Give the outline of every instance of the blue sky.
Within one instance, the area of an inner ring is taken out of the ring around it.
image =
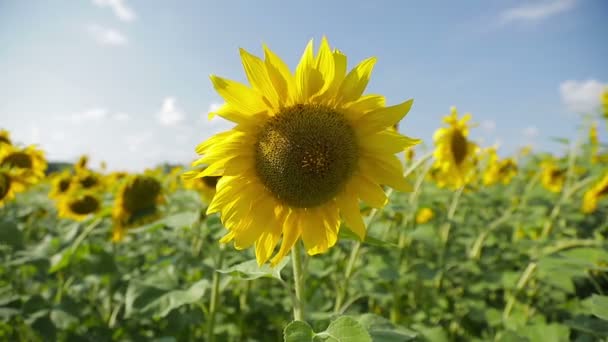
[[[94,163],[105,160],[111,169],[142,170],[162,161],[188,162],[195,158],[194,145],[230,125],[218,118],[208,122],[205,113],[222,102],[209,83],[209,73],[245,82],[238,50],[240,46],[259,56],[264,42],[294,68],[308,40],[326,35],[331,43],[349,56],[349,68],[370,55],[379,57],[367,93],[383,93],[391,105],[413,97],[415,104],[399,130],[432,145],[432,133],[453,104],[463,113],[470,112],[479,126],[472,130],[472,137],[485,146],[499,141],[503,155],[531,142],[537,149],[556,151],[561,147],[549,137],[576,137],[581,114],[596,110],[600,90],[608,83],[607,2],[603,0],[407,1],[195,1],[117,0],[45,1],[0,0],[0,128],[8,128],[19,143],[38,143],[52,160],[74,160],[82,153],[90,154]]]

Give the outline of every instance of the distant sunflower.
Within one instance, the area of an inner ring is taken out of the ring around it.
[[[76,221],[82,221],[91,215],[96,213],[101,209],[102,205],[101,199],[98,194],[92,191],[84,190],[74,190],[69,192],[60,198],[58,205],[58,215],[59,217],[72,219]]]
[[[44,156],[44,153],[33,146],[29,146],[25,148],[21,148],[9,145],[4,145],[4,147],[0,149],[0,166],[18,169],[21,174],[22,179],[26,182],[32,184],[36,183],[45,176],[45,171],[47,167],[47,163]]]
[[[95,189],[102,188],[104,184],[102,175],[90,170],[86,169],[79,169],[73,177],[73,183],[80,188],[85,189],[91,190]]]
[[[75,171],[78,172],[85,170],[88,170],[87,165],[88,165],[89,157],[86,155],[82,155],[78,160],[74,166]]]
[[[422,208],[417,212],[415,220],[417,224],[422,224],[426,223],[430,221],[434,218],[435,215],[432,209],[425,207],[426,208]]]
[[[488,152],[488,163],[483,175],[483,185],[489,186],[501,182],[506,185],[508,184],[517,173],[517,165],[515,161],[511,158],[499,159],[495,148],[491,148]]]
[[[21,173],[17,169],[4,167],[0,167],[0,208],[8,201],[14,198],[15,194],[24,191],[28,184],[24,182]]]
[[[207,176],[203,177],[193,178],[188,178],[183,180],[183,185],[185,189],[195,190],[195,191],[199,192],[204,203],[211,203],[212,199],[216,192],[217,183],[221,177],[219,176]]]
[[[159,181],[153,177],[144,175],[132,175],[121,186],[118,191],[113,207],[112,214],[114,225],[112,236],[112,240],[116,242],[121,241],[124,237],[127,228],[153,221],[159,217],[158,206],[162,201],[161,189],[161,185]]]
[[[549,159],[541,163],[541,168],[542,172],[541,177],[541,182],[544,187],[548,190],[552,192],[560,192],[564,184],[566,177],[566,169],[558,167],[554,160]]]
[[[591,158],[591,162],[594,164],[600,162],[601,162],[601,157],[599,153],[599,140],[598,127],[597,122],[593,122],[590,127],[589,130],[589,141]]]
[[[586,191],[583,197],[583,201],[582,210],[583,213],[590,213],[594,212],[597,208],[598,201],[603,197],[608,196],[608,173],[606,173],[603,178],[602,178],[595,184]]]
[[[227,103],[214,113],[237,124],[234,129],[216,135],[199,145],[195,151],[204,156],[192,165],[209,165],[205,170],[190,172],[186,177],[222,176],[217,185],[217,192],[207,211],[208,215],[219,211],[222,222],[229,231],[221,240],[222,244],[234,240],[235,248],[244,249],[254,244],[258,264],[268,261],[282,236],[282,244],[270,262],[275,266],[301,237],[309,255],[325,252],[336,243],[342,216],[353,232],[363,240],[366,230],[359,208],[359,198],[374,207],[382,207],[388,201],[381,184],[406,191],[411,188],[403,177],[403,165],[395,155],[420,141],[399,134],[393,128],[411,108],[412,100],[385,108],[385,97],[378,95],[364,95],[376,58],[367,58],[347,74],[346,56],[337,50],[331,50],[328,41],[323,37],[317,55],[313,51],[313,42],[309,42],[293,75],[282,60],[266,47],[264,61],[242,49],[240,53],[245,72],[252,87],[211,75],[213,86]]]
[[[602,113],[604,118],[608,119],[608,87],[606,87],[603,92],[601,96],[602,109]]]
[[[68,192],[71,186],[74,177],[67,169],[58,174],[53,175],[51,183],[51,190],[49,194],[49,198],[55,199],[59,199]]]
[[[466,114],[459,120],[456,108],[452,107],[450,116],[444,117],[443,121],[450,126],[441,128],[436,131],[433,138],[436,146],[434,153],[435,163],[438,169],[438,178],[443,178],[442,185],[455,189],[462,187],[472,181],[475,175],[476,159],[476,155],[478,148],[476,144],[468,140],[469,126],[467,123],[471,118],[471,114]]]
[[[0,129],[0,146],[3,144],[12,145],[12,142],[10,138],[10,132],[4,129]]]

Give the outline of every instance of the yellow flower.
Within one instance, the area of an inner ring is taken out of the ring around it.
[[[608,87],[606,87],[603,92],[601,96],[602,110],[603,117],[608,119]]]
[[[443,180],[437,185],[441,187],[447,186],[453,189],[457,189],[471,182],[474,178],[475,174],[474,170],[476,165],[476,154],[478,149],[477,145],[467,139],[469,127],[467,123],[471,118],[471,114],[466,114],[459,120],[456,108],[452,106],[450,115],[445,117],[443,121],[449,125],[448,127],[440,128],[436,131],[433,138],[436,148],[434,152],[436,171],[436,178]]]
[[[0,129],[0,146],[2,146],[2,144],[12,145],[12,142],[10,138],[10,132],[4,129]]]
[[[184,188],[197,191],[201,196],[202,201],[205,203],[211,203],[212,200],[216,192],[216,187],[218,182],[221,177],[217,176],[207,176],[203,177],[186,179],[185,178],[183,182]]]
[[[73,177],[73,181],[74,185],[80,188],[90,190],[103,188],[104,184],[104,180],[101,175],[93,171],[89,170],[85,168],[79,168],[75,175]]]
[[[524,146],[519,149],[519,155],[522,157],[528,156],[532,151],[532,147],[530,146]]]
[[[14,168],[0,167],[0,208],[8,201],[14,198],[15,194],[21,192],[25,190],[28,184],[24,182],[22,176],[22,172],[20,172]]]
[[[216,135],[199,145],[195,151],[204,156],[192,165],[209,165],[204,171],[191,171],[186,177],[222,176],[217,185],[217,192],[207,211],[208,215],[219,211],[223,224],[230,232],[219,241],[226,243],[233,240],[237,249],[247,248],[254,244],[257,261],[260,265],[268,261],[282,236],[282,244],[270,263],[276,265],[301,237],[309,255],[324,253],[336,243],[341,217],[362,240],[365,236],[366,229],[359,210],[359,198],[374,207],[383,207],[388,201],[381,184],[405,191],[412,189],[403,177],[403,165],[395,155],[420,141],[399,134],[392,128],[410,110],[413,100],[385,108],[385,97],[378,95],[364,95],[376,58],[367,58],[347,74],[346,56],[337,50],[331,50],[327,40],[323,37],[318,53],[314,54],[312,40],[308,44],[293,75],[281,59],[266,47],[264,61],[240,49],[242,61],[250,86],[211,75],[213,86],[227,103],[214,113],[237,124],[234,129]]]
[[[65,170],[60,173],[52,176],[51,186],[51,190],[49,194],[49,198],[58,200],[66,194],[67,194],[70,189],[72,183],[73,175],[67,170]]]
[[[608,173],[606,173],[602,179],[585,192],[583,198],[582,213],[590,213],[594,212],[597,208],[597,204],[600,198],[606,196],[608,193]]]
[[[487,153],[488,153],[488,164],[486,169],[483,175],[483,184],[487,186],[493,185],[498,182],[502,182],[504,185],[508,184],[517,173],[517,165],[515,161],[511,158],[499,159],[495,148],[490,148]]]
[[[417,212],[416,219],[415,219],[417,224],[423,224],[428,222],[434,218],[434,213],[432,209],[425,207],[426,208],[422,208]]]
[[[98,194],[89,190],[73,190],[62,196],[58,202],[58,215],[59,217],[72,219],[76,221],[81,221],[85,219],[90,215],[98,212],[102,206],[101,200]]]
[[[10,145],[3,144],[0,150],[0,166],[19,169],[21,179],[30,184],[35,184],[45,176],[45,171],[47,167],[47,163],[44,156],[44,153],[33,146],[29,146],[25,148],[20,148]]]
[[[591,158],[591,162],[594,164],[601,161],[601,157],[599,153],[599,142],[597,122],[593,122],[589,129],[589,139]]]
[[[542,171],[541,180],[542,185],[548,190],[554,192],[560,192],[562,188],[565,181],[566,175],[566,170],[558,167],[553,160],[547,160],[541,163],[541,167]]]
[[[153,221],[159,217],[158,206],[163,200],[161,193],[161,185],[159,181],[151,176],[141,175],[135,175],[129,177],[120,187],[113,206],[112,215],[114,223],[112,237],[113,242],[121,241],[124,237],[127,228]]]
[[[86,155],[82,155],[74,166],[75,171],[78,172],[85,170],[87,170],[87,168],[89,157]]]

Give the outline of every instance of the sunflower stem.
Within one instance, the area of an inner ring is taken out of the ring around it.
[[[210,303],[208,312],[209,316],[207,324],[207,341],[214,341],[215,336],[214,333],[215,318],[218,305],[220,297],[220,287],[221,273],[214,271],[212,279],[212,289]],[[225,245],[221,243],[217,262],[216,269],[221,269],[223,266],[223,264]]]
[[[296,243],[293,248],[291,254],[293,273],[295,293],[295,298],[293,310],[294,320],[299,321],[304,321],[304,298],[304,291],[303,282],[304,284],[301,253],[301,248],[299,243]]]
[[[441,250],[439,256],[438,264],[440,269],[436,282],[436,287],[438,290],[442,290],[444,276],[446,271],[446,258],[449,245],[449,238],[452,226],[453,218],[456,212],[461,195],[465,187],[463,186],[455,192],[448,210],[447,218],[447,222],[442,226],[440,230]]]

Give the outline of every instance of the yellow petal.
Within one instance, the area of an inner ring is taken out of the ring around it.
[[[333,83],[335,71],[335,64],[334,57],[326,37],[323,37],[321,43],[316,61],[316,65],[315,68],[321,76],[323,84],[320,90],[314,95],[313,99],[323,102],[327,100],[331,99],[331,97],[324,96],[332,85]]]
[[[291,97],[293,92],[294,82],[293,76],[290,71],[288,66],[275,54],[268,47],[264,45],[265,61],[264,61],[268,75],[278,96],[279,103],[285,106],[291,103]]]
[[[364,95],[359,98],[355,101],[344,104],[343,108],[347,113],[350,120],[356,121],[362,117],[365,114],[371,111],[386,107],[385,106],[385,100],[384,96],[372,94]]]
[[[332,203],[328,203],[318,208],[308,208],[305,213],[302,209],[299,214],[302,215],[301,221],[302,239],[308,254],[313,255],[325,252],[336,243],[337,239],[339,223],[338,208]]]
[[[421,142],[420,140],[404,136],[396,132],[389,130],[386,130],[370,135],[366,137],[361,144],[361,148],[364,152],[368,152],[370,154],[394,154],[403,151],[405,148],[413,146]]]
[[[211,75],[210,77],[214,87],[221,97],[226,101],[229,106],[223,106],[218,112],[218,116],[222,112],[227,114],[225,107],[231,108],[230,110],[241,114],[241,116],[247,114],[257,114],[268,110],[267,105],[262,100],[259,94],[254,90],[241,83],[221,78],[217,76]]]
[[[349,72],[342,83],[338,94],[340,103],[350,102],[358,99],[364,92],[370,79],[371,73],[376,62],[376,58],[374,56],[363,61]]]
[[[359,238],[362,242],[365,239],[366,231],[365,223],[361,214],[359,204],[356,195],[346,191],[340,195],[336,198],[336,202],[340,210],[340,213],[349,227]]]
[[[316,94],[320,89],[323,81],[319,72],[314,69],[315,63],[313,48],[313,40],[311,39],[307,45],[298,65],[296,69],[295,80],[296,80],[295,87],[295,96],[294,100],[298,103],[306,103],[312,95]]]
[[[357,191],[359,198],[365,202],[369,205],[375,208],[382,208],[388,201],[388,199],[382,188],[376,183],[373,182],[364,176],[360,175],[355,175],[353,178],[353,188]]]
[[[278,108],[278,103],[277,95],[272,82],[267,72],[266,66],[262,60],[241,48],[240,53],[243,66],[250,84],[265,97],[273,108]]]
[[[362,174],[364,174],[372,179],[379,184],[387,185],[399,191],[406,192],[412,191],[411,185],[407,182],[403,176],[403,167],[401,161],[394,155],[377,155],[366,155],[359,159],[359,166]]]
[[[286,214],[282,228],[283,236],[280,249],[277,253],[271,260],[271,264],[274,268],[289,252],[300,236],[301,234],[301,229],[299,225],[298,215],[296,215],[292,209]]]
[[[398,122],[402,120],[404,116],[408,113],[412,105],[413,101],[412,99],[398,105],[387,107],[370,112],[362,117],[359,121],[356,122],[357,129],[356,130],[359,137],[366,136],[383,130],[394,125]]]

